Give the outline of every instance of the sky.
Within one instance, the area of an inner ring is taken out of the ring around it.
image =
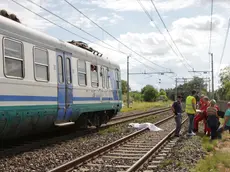
[[[193,76],[206,77],[210,77],[210,74],[188,72],[193,70],[200,71],[210,71],[210,57],[209,53],[211,0],[152,0],[166,25],[166,30],[150,0],[68,0],[69,4],[64,0],[15,0],[30,10],[30,11],[20,6],[11,0],[0,0],[0,9],[4,9],[11,13],[16,14],[23,24],[29,27],[40,31],[49,35],[65,41],[76,40],[80,40],[102,53],[104,58],[107,58],[119,64],[121,68],[121,79],[127,80],[127,57],[129,54],[130,73],[148,73],[137,75],[130,75],[130,86],[132,90],[139,90],[147,84],[153,85],[157,89],[164,88],[162,89],[175,87],[175,78],[192,78]],[[214,86],[216,90],[220,84],[218,76],[220,70],[229,65],[230,39],[227,42],[224,56],[220,65],[220,61],[230,15],[230,0],[214,0],[212,26],[211,49],[214,59]],[[47,21],[31,12],[32,11],[66,29],[67,31]],[[105,30],[104,31],[98,27],[84,16],[83,13],[88,17]],[[60,19],[40,7],[42,7],[66,20],[67,22]],[[141,7],[140,2],[148,12],[149,18]],[[174,72],[161,75],[157,72]],[[76,9],[80,10],[83,14],[80,14]],[[147,74],[156,72],[157,74]],[[88,34],[82,31],[88,32]]]

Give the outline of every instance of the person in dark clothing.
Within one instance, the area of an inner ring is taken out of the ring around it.
[[[176,129],[175,133],[175,137],[179,137],[180,130],[181,130],[182,114],[182,107],[181,102],[182,98],[180,95],[177,97],[177,101],[174,102],[171,108],[172,110],[175,115]]]
[[[208,126],[211,130],[211,140],[215,139],[217,135],[217,129],[218,129],[220,124],[218,115],[217,114],[217,110],[216,105],[215,107],[216,102],[215,100],[211,100],[210,102],[210,106],[207,109],[207,122]]]

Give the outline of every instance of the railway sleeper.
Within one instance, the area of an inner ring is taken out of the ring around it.
[[[149,160],[145,166],[144,171],[152,171],[156,170],[161,163],[162,163],[165,158],[166,160],[166,157],[168,157],[171,150],[175,145],[177,143],[178,139],[179,138],[175,138],[171,140],[166,142],[158,149],[158,153],[155,153],[155,156],[154,154],[150,160]]]

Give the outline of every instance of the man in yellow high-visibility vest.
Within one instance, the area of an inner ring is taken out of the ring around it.
[[[194,121],[194,117],[196,113],[196,99],[195,97],[197,93],[194,89],[191,93],[193,93],[187,97],[186,100],[186,105],[185,112],[187,113],[189,122],[188,133],[189,136],[194,136],[195,134],[194,132],[193,134]]]

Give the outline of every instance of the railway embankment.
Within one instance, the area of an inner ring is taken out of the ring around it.
[[[212,171],[217,172],[230,172],[230,134],[228,131],[224,132],[222,140],[215,140],[211,142],[209,141],[209,137],[202,134],[203,125],[200,125],[200,132],[196,136],[192,137],[188,137],[184,135],[179,139],[177,143],[171,151],[171,155],[161,163],[161,166],[156,171],[163,172],[173,171],[180,172],[208,172]]]

